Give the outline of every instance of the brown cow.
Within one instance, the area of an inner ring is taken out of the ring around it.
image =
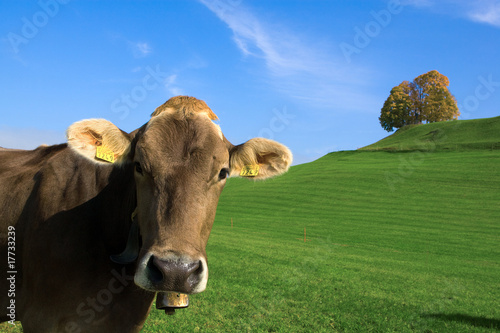
[[[20,320],[25,332],[138,332],[142,327],[157,292],[173,291],[188,294],[201,293],[207,285],[208,269],[205,249],[214,220],[218,199],[228,176],[237,176],[248,166],[253,177],[263,179],[286,172],[293,158],[288,148],[271,140],[256,138],[235,147],[225,139],[219,127],[212,122],[216,117],[204,102],[191,97],[178,96],[171,99],[157,109],[148,123],[128,135],[106,120],[84,120],[71,125],[67,132],[68,144],[40,147],[32,151],[0,149],[0,245],[3,262],[0,277],[0,300],[2,321]]]

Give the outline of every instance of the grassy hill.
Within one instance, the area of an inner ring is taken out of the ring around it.
[[[191,306],[171,317],[153,308],[142,332],[492,332],[500,328],[500,150],[482,149],[478,146],[464,151],[439,149],[395,151],[348,151],[331,153],[313,162],[292,167],[286,175],[266,181],[255,182],[244,179],[230,179],[220,199],[217,215],[207,249],[209,260],[210,276],[206,292],[190,297]],[[381,147],[402,147],[404,143],[423,140],[429,132],[439,129],[449,138],[441,142],[469,147],[479,142],[500,142],[499,117],[488,120],[455,122],[417,126],[389,137]],[[441,148],[440,140],[433,140]]]
[[[410,125],[398,130],[393,134],[375,143],[360,149],[363,150],[456,150],[481,149],[500,149],[500,117],[469,120],[460,120],[417,125]]]

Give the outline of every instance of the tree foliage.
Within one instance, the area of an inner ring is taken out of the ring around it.
[[[449,79],[435,70],[434,70],[416,77],[412,82],[404,81],[399,85],[392,89],[389,96],[382,107],[379,119],[381,126],[389,132],[410,124],[420,124],[424,122],[433,122],[457,119],[460,114],[455,97],[448,91]]]

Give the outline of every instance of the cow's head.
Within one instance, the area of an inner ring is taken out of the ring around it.
[[[244,168],[258,166],[258,171],[249,171],[257,179],[264,179],[286,172],[293,158],[288,148],[276,142],[261,138],[252,139],[241,145],[233,146],[223,135],[218,125],[211,121],[218,118],[204,102],[191,97],[178,96],[171,99],[157,109],[148,123],[130,134],[125,133],[106,120],[84,120],[71,125],[67,132],[69,145],[78,153],[97,163],[108,163],[100,158],[115,160],[116,167],[133,169],[137,199],[137,218],[142,239],[142,247],[138,255],[135,283],[142,288],[153,291],[176,291],[190,294],[201,292],[205,289],[208,277],[207,257],[205,249],[214,220],[218,200],[228,176],[239,176]]]

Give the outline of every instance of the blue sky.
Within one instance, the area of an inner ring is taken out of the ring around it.
[[[181,94],[190,95],[205,100],[218,116],[224,134],[235,145],[257,136],[271,138],[289,146],[294,154],[296,164],[312,161],[332,151],[356,149],[374,142],[388,135],[377,122],[380,110],[392,87],[431,70],[437,70],[450,78],[450,90],[457,99],[463,119],[500,116],[500,0],[390,0],[351,1],[289,0],[213,0],[157,1],[3,0],[0,15],[0,94],[2,102],[0,122],[0,147],[33,148],[42,143],[49,144],[65,142],[65,129],[73,122],[87,118],[106,118],[124,130],[131,131],[148,121],[151,112],[170,97]]]

